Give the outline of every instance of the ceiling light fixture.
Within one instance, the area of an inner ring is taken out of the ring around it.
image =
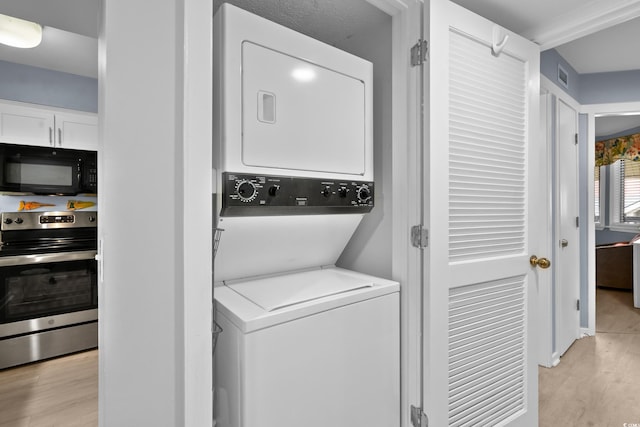
[[[13,47],[24,48],[32,48],[38,46],[42,40],[42,28],[39,24],[21,19],[1,14],[0,15],[0,43]]]

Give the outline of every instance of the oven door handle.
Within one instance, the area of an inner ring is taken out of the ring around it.
[[[63,262],[87,260],[94,260],[97,253],[96,249],[86,251],[76,251],[70,252],[50,253],[32,254],[0,257],[0,267],[17,266],[21,265],[38,264],[57,262]]]

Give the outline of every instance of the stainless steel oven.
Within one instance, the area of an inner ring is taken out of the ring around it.
[[[97,347],[97,327],[98,313],[96,248],[97,212],[34,212],[2,213],[0,228],[0,369],[87,349]]]

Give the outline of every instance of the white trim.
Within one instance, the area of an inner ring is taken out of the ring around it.
[[[582,106],[575,99],[559,86],[554,82],[545,76],[541,74],[541,81],[540,81],[542,89],[547,91],[551,94],[558,98],[562,99],[566,104],[573,108],[581,114]]]
[[[556,352],[554,352],[551,357],[551,365],[548,367],[553,367],[557,366],[560,362],[560,357],[558,353]]]
[[[541,324],[545,323],[545,329],[539,332],[545,335],[540,337],[540,341],[545,347],[540,350],[539,363],[543,366],[549,367],[557,365],[559,358],[555,349],[556,346],[553,339],[555,330],[555,335],[557,338],[557,333],[558,325],[550,319],[558,319],[557,312],[558,308],[556,305],[556,314],[554,317],[554,304],[553,295],[557,293],[552,290],[555,286],[554,280],[551,280],[549,292],[549,295],[540,294],[538,312],[541,317]],[[558,103],[562,102],[574,110],[578,115],[581,111],[581,105],[558,85],[546,77],[541,74],[541,89],[551,95],[555,96],[555,103],[556,107],[555,118],[557,125],[558,117]],[[547,232],[551,235],[550,241],[549,256],[553,257],[555,246],[553,242],[557,241],[557,235],[553,234],[552,224],[555,224],[555,230],[559,230],[559,212],[551,210],[549,213],[548,226]],[[552,164],[551,154],[553,151],[552,146],[551,132],[554,132],[557,140],[558,128],[552,130],[548,130],[547,148],[549,152],[548,163],[556,172],[556,177],[559,176],[558,171],[559,164]],[[549,197],[552,198],[552,189],[555,184],[549,175],[545,188],[549,189]],[[557,263],[552,262],[552,267],[554,274],[554,278],[557,277]],[[558,206],[558,201],[559,193],[558,188],[555,189],[556,198],[555,205]],[[558,147],[556,143],[555,152],[556,163],[558,158]],[[553,101],[549,99],[550,105],[553,105]]]
[[[636,233],[640,232],[640,224],[636,223],[613,223],[615,224],[610,224],[606,228],[612,231],[625,232],[632,233]]]
[[[595,333],[595,329],[589,328],[581,328],[580,330],[581,338],[592,336],[595,336],[596,332]]]
[[[409,7],[407,1],[401,0],[366,0],[367,2],[376,7],[382,11],[393,17],[397,14],[401,13],[406,12]]]
[[[538,364],[545,367],[553,367],[553,349],[553,284],[551,270],[546,274],[539,274],[538,279],[538,313],[539,319],[537,331],[538,335]],[[551,127],[552,95],[547,89],[541,87],[541,106],[545,107],[544,112],[541,107],[540,126],[540,132],[543,137],[540,150],[545,152],[540,157],[545,160],[541,167],[552,168],[552,131]],[[545,219],[546,227],[541,237],[540,247],[544,247],[543,253],[551,255],[553,248],[552,242],[553,238],[553,221],[552,200],[553,196],[551,191],[547,191]],[[549,190],[553,184],[551,172],[543,175],[542,187]]]
[[[599,188],[599,203],[600,215],[598,221],[595,221],[595,205],[594,208],[594,213],[593,217],[595,230],[601,231],[606,228],[605,224],[606,224],[609,218],[608,212],[605,217],[605,206],[606,196],[605,198],[606,191],[603,191],[608,188],[608,183],[606,170],[601,169],[599,179],[600,183]],[[595,188],[594,190],[594,203],[595,201]],[[595,171],[595,164],[592,170]],[[593,179],[595,185],[595,175]]]
[[[183,104],[183,167],[182,218],[189,220],[183,222],[183,239],[184,251],[182,255],[184,292],[183,308],[184,324],[184,396],[184,426],[205,426],[212,423],[213,405],[212,352],[211,325],[212,321],[212,235],[201,230],[211,228],[212,208],[211,198],[212,188],[205,185],[212,182],[211,174],[213,105],[212,70],[212,27],[213,4],[206,0],[184,2],[184,49],[183,78],[184,95]]]
[[[573,9],[563,14],[550,18],[543,27],[538,27],[532,31],[523,31],[523,36],[527,37],[540,45],[541,50],[547,50],[599,31],[640,16],[640,0],[609,0],[605,2],[591,1],[577,9]]]
[[[420,199],[411,195],[417,194],[418,158],[417,152],[419,143],[418,89],[417,85],[419,68],[411,68],[408,60],[410,47],[420,38],[419,15],[414,13],[421,3],[416,0],[388,0],[387,4],[396,9],[397,13],[393,15],[392,27],[393,47],[392,133],[393,137],[392,150],[392,236],[392,279],[401,283],[401,427],[411,427],[410,412],[411,405],[419,405],[420,391],[420,303],[420,278],[419,274],[420,252],[410,245],[410,227],[420,222]],[[385,0],[369,0],[372,4],[377,5]]]

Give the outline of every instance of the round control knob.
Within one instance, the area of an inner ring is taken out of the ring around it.
[[[327,198],[331,196],[331,187],[329,186],[325,186],[321,193],[325,198]]]
[[[252,182],[245,180],[239,182],[236,186],[236,193],[241,201],[247,203],[252,201],[256,198],[257,194],[257,190],[255,186]]]
[[[11,218],[5,218],[4,221],[5,224],[11,224],[13,222]]]
[[[17,224],[21,224],[23,223],[23,219],[19,217],[15,219],[15,223]]]
[[[357,193],[356,194],[359,202],[362,203],[367,203],[371,198],[371,192],[368,186],[367,185],[363,185],[357,189]]]
[[[96,221],[96,217],[94,216],[89,216],[88,219],[89,222],[94,222]]]
[[[278,194],[280,190],[280,186],[278,185],[274,185],[269,188],[268,193],[270,196],[274,197]]]
[[[348,190],[346,187],[342,186],[337,190],[339,197],[344,198],[347,196]]]

